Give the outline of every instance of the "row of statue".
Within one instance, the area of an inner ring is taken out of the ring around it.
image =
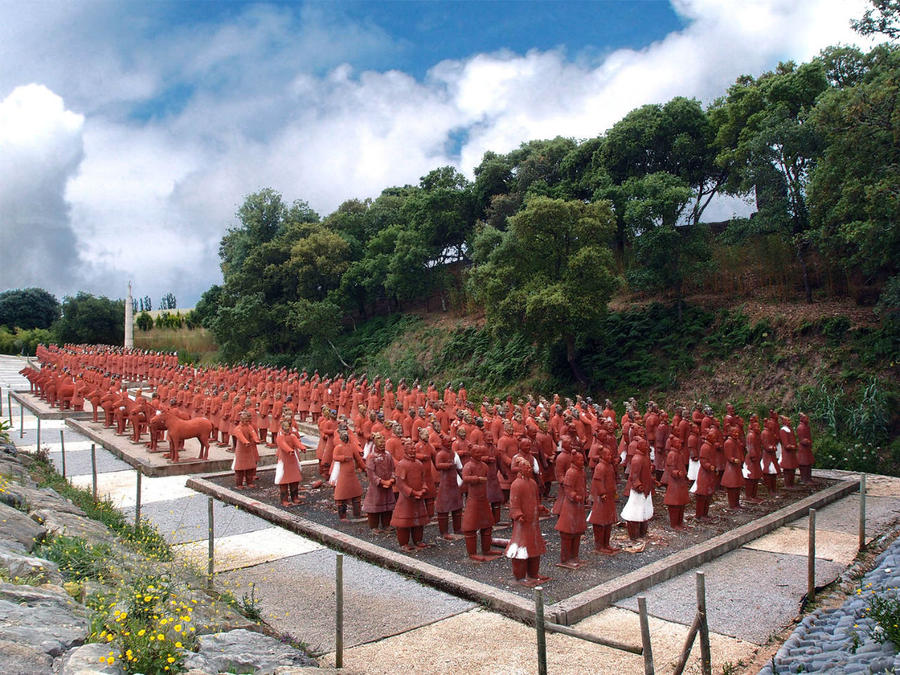
[[[168,432],[169,460],[177,463],[185,438],[199,438],[203,459],[212,441],[233,451],[236,489],[254,487],[261,443],[277,449],[276,480],[281,506],[290,507],[303,503],[300,424],[311,420],[318,428],[316,487],[332,487],[339,520],[365,515],[371,529],[384,532],[393,527],[399,547],[409,553],[425,547],[424,527],[435,519],[441,538],[464,538],[469,558],[482,563],[505,554],[511,561],[515,579],[526,586],[544,582],[539,559],[546,551],[540,520],[555,517],[560,540],[560,565],[575,570],[583,564],[579,556],[581,539],[591,524],[595,552],[611,556],[622,550],[611,544],[612,529],[622,519],[630,541],[645,540],[654,511],[653,495],[662,489],[671,529],[680,530],[693,493],[696,521],[707,519],[714,494],[721,489],[727,496],[728,509],[741,509],[741,500],[759,502],[759,482],[774,496],[780,473],[787,488],[794,485],[795,475],[809,483],[814,460],[808,418],[802,413],[795,432],[789,418],[772,411],[762,419],[752,414],[746,423],[730,404],[720,421],[708,406],[675,407],[672,418],[651,400],[642,414],[632,398],[620,420],[609,399],[602,407],[586,397],[469,402],[464,386],[437,388],[364,376],[335,377],[257,366],[194,368],[177,365],[167,355],[93,346],[40,347],[41,370],[24,371],[35,390],[52,404],[80,408],[87,401],[104,413],[104,423],[124,435],[130,423],[132,441],[140,443],[146,431],[150,451],[158,451],[163,431]],[[508,541],[493,537],[505,506],[512,528]],[[147,398],[140,387],[132,399],[125,386],[136,381],[156,390]],[[618,511],[619,484],[624,482],[625,505]]]

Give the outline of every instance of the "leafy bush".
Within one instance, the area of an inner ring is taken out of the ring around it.
[[[108,573],[107,560],[112,550],[105,544],[91,544],[82,537],[57,536],[44,541],[35,548],[35,555],[57,563],[62,574],[69,579],[75,581],[82,581],[87,579],[102,580]]]
[[[5,327],[0,326],[0,353],[7,354],[18,354],[35,355],[38,344],[48,344],[53,341],[52,333],[48,329],[36,328],[28,330],[17,328],[12,333]]]
[[[119,662],[126,673],[141,673],[155,675],[180,671],[186,651],[192,649],[196,641],[196,630],[192,624],[193,607],[197,601],[179,598],[174,586],[167,577],[150,574],[137,577],[126,586],[121,585],[114,597],[94,596],[89,604],[92,609],[92,630],[89,641],[109,644],[111,648],[109,655],[100,659],[109,665]]]
[[[150,314],[146,311],[142,311],[137,317],[135,322],[138,328],[142,331],[146,332],[150,330],[154,327],[154,322]]]

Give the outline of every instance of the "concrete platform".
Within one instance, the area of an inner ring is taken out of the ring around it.
[[[236,490],[223,487],[205,478],[190,478],[187,486],[225,501],[289,530],[388,568],[408,574],[438,588],[478,602],[519,620],[534,621],[534,610],[532,601],[508,591],[482,583],[432,564],[377,545],[307,519],[298,513],[288,513],[270,504],[264,504]],[[671,555],[663,559],[571,597],[549,605],[544,609],[548,620],[570,625],[602,610],[616,602],[717,558],[807,513],[809,508],[820,508],[858,489],[858,481],[848,479],[722,535]]]
[[[164,453],[150,453],[143,442],[139,444],[132,443],[127,436],[118,436],[112,428],[105,427],[102,423],[89,420],[66,419],[66,424],[83,435],[89,438],[146,475],[151,476],[166,476],[196,474],[230,470],[235,455],[212,444],[209,449],[209,460],[197,460],[200,449],[199,442],[195,439],[186,440],[184,449],[180,454],[180,461],[176,464],[167,460]],[[259,449],[259,466],[263,467],[275,464],[275,450],[261,445]],[[168,442],[160,442],[160,448],[168,450]]]
[[[61,410],[38,398],[38,396],[27,391],[10,391],[9,395],[11,399],[26,409],[34,416],[42,420],[89,419],[93,413],[87,411]]]

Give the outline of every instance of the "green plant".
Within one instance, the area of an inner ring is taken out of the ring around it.
[[[35,549],[35,555],[50,560],[58,564],[61,573],[71,580],[79,581],[87,579],[97,579],[101,580],[108,575],[108,565],[107,561],[111,552],[109,545],[100,543],[92,545],[83,538],[60,535],[41,542]]]
[[[870,609],[869,614],[876,624],[875,628],[872,632],[873,637],[880,642],[890,641],[900,649],[900,599],[886,594],[875,593],[870,602]]]
[[[10,438],[9,431],[12,425],[6,420],[0,419],[0,441],[8,443],[10,442]]]
[[[170,579],[164,576],[149,574],[139,576],[120,586],[115,597],[95,596],[88,604],[93,610],[91,641],[110,644],[110,653],[100,659],[110,665],[119,661],[126,673],[143,673],[147,675],[162,675],[180,670],[184,659],[184,650],[192,649],[196,640],[192,617],[195,600],[187,601],[179,598]]]
[[[104,524],[121,537],[131,548],[157,561],[170,561],[173,556],[171,548],[155,527],[149,521],[143,520],[137,525],[129,523],[121,512],[108,499],[94,500],[91,489],[73,486],[57,472],[46,452],[46,448],[30,455],[30,469],[33,477],[40,487],[51,487],[59,494],[81,508],[87,516]]]

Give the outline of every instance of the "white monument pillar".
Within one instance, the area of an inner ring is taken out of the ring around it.
[[[131,282],[129,280],[128,287],[128,293],[125,305],[125,319],[124,346],[127,348],[133,348],[134,344],[133,335],[133,311],[132,288]]]

